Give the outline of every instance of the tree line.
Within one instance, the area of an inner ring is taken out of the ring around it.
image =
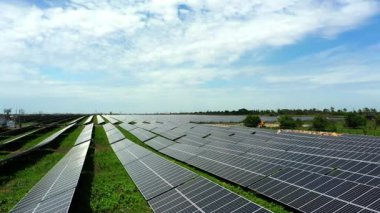
[[[319,114],[339,116],[345,116],[351,113],[355,113],[363,115],[372,114],[378,114],[378,109],[365,107],[366,108],[349,110],[347,108],[339,109],[333,107],[329,107],[331,108],[319,109],[314,108],[310,109],[279,109],[275,110],[267,109],[257,109],[249,110],[244,108],[236,110],[232,110],[210,111],[206,111],[179,113],[180,114],[198,114],[205,115],[203,114],[210,115],[246,115],[250,114],[261,115],[277,116],[282,115],[315,115]]]
[[[373,117],[364,116],[364,115],[357,112],[348,112],[344,118],[344,123],[346,127],[355,129],[360,128],[364,128],[367,124],[367,122],[371,121],[375,123],[375,129],[380,123],[380,115],[376,115]],[[336,132],[337,128],[335,122],[328,119],[324,114],[319,114],[314,116],[311,126],[311,130],[321,131]],[[278,117],[279,128],[284,129],[294,129],[302,127],[303,123],[300,119],[295,119],[289,115],[282,115]],[[243,121],[244,125],[248,127],[257,127],[263,124],[259,116],[257,115],[248,115]]]

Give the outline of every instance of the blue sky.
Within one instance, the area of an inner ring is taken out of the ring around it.
[[[188,1],[163,0],[78,0],[54,1],[50,0],[16,1],[0,0],[0,85],[0,107],[22,108],[27,112],[128,112],[174,112],[237,109],[242,108],[257,109],[298,108],[327,108],[331,107],[353,109],[367,107],[380,109],[380,0],[332,0],[326,1],[304,0],[284,0],[272,1],[250,0],[245,1],[223,0]]]

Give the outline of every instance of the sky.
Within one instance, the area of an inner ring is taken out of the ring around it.
[[[0,0],[0,108],[24,109],[27,113],[78,112],[86,113],[101,112],[148,113],[163,112],[183,112],[215,110],[299,108],[340,108],[355,109],[367,107],[380,109],[380,0],[246,0],[242,1],[230,0],[66,0],[59,1],[47,0]]]

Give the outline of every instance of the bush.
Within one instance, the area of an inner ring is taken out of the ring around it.
[[[297,124],[295,120],[291,117],[287,115],[282,115],[284,116],[280,116],[278,120],[280,124],[280,128],[285,129],[292,129],[296,128]]]
[[[354,113],[350,113],[345,117],[346,126],[352,128],[357,128],[363,126],[365,126],[367,120],[362,116],[358,114]]]
[[[303,123],[303,121],[302,120],[298,118],[298,119],[295,120],[296,126],[298,128],[302,127]]]
[[[334,123],[330,121],[326,118],[320,115],[316,115],[318,116],[315,116],[312,122],[313,129],[317,131],[322,131],[335,132],[337,131],[337,127],[336,127],[335,123]]]
[[[255,115],[248,115],[243,121],[244,125],[248,127],[257,127],[261,122],[261,120],[259,116]]]
[[[327,129],[329,125],[329,121],[324,117],[320,115],[316,115],[318,116],[315,116],[312,122],[313,129],[319,131],[326,131],[326,129]]]

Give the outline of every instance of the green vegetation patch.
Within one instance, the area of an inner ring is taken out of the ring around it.
[[[248,115],[243,121],[244,125],[248,127],[257,127],[261,122],[261,120],[259,116],[255,115]]]
[[[148,204],[130,177],[129,177],[124,168],[109,144],[106,135],[102,126],[97,125],[95,128],[95,142],[94,165],[94,176],[91,188],[90,204],[92,211],[97,212],[152,212]]]

